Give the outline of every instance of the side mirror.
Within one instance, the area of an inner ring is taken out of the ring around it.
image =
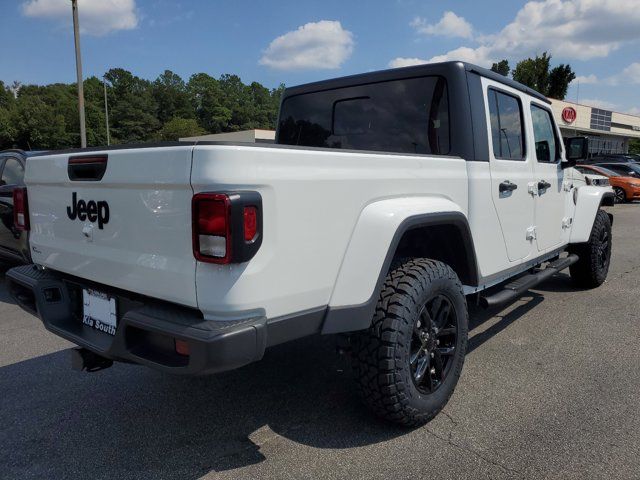
[[[589,146],[587,137],[574,137],[565,139],[566,161],[562,162],[562,168],[574,167],[577,161],[587,159],[589,151],[588,148]]]

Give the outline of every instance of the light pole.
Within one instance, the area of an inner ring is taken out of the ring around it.
[[[80,38],[78,20],[78,15],[77,0],[71,0],[72,2],[73,25],[74,31],[76,65],[77,83],[78,93],[78,103],[80,127],[81,147],[85,149],[87,145],[86,138],[85,114],[84,101],[82,71],[80,44]]]
[[[104,101],[105,109],[105,116],[106,130],[107,146],[111,145],[110,144],[109,120],[108,109],[107,95],[106,82],[104,76],[103,77]]]

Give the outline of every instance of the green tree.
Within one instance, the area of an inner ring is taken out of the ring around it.
[[[190,118],[183,118],[175,117],[165,123],[160,131],[160,138],[165,141],[175,141],[180,139],[178,138],[201,135],[205,133],[205,132],[199,125],[196,119]]]
[[[549,86],[549,68],[551,57],[545,52],[540,56],[533,58],[528,58],[519,62],[516,66],[513,72],[513,79],[536,90],[546,96]]]
[[[188,94],[199,125],[206,131],[212,133],[217,133],[228,130],[228,125],[231,119],[232,111],[222,104],[223,94],[218,81],[209,75],[204,73],[199,73],[191,76],[187,85]]]
[[[219,80],[219,84],[222,92],[222,100],[223,104],[231,113],[231,117],[227,126],[228,131],[237,131],[251,127],[251,110],[249,89],[241,80],[239,76],[230,74],[222,74]]]
[[[9,111],[10,110],[0,107],[0,149],[4,149],[13,147],[17,133]]]
[[[111,86],[108,95],[110,110],[111,129],[115,143],[137,143],[147,141],[157,137],[160,123],[156,116],[158,106],[152,94],[151,83],[138,77],[123,69],[110,69],[104,76]]]
[[[12,148],[17,131],[11,119],[11,111],[14,107],[15,103],[15,99],[10,89],[0,80],[0,149]]]
[[[637,139],[631,139],[629,143],[629,153],[638,154],[640,154],[640,139],[635,138]]]
[[[165,70],[154,82],[152,88],[152,94],[158,106],[157,117],[160,122],[165,123],[174,117],[193,118],[194,116],[193,108],[190,104],[186,86],[181,77],[169,70]]]
[[[226,74],[217,79],[204,73],[193,74],[186,85],[178,74],[167,70],[152,82],[138,77],[124,69],[116,68],[108,71],[105,75],[109,114],[111,143],[134,143],[155,140],[160,138],[171,139],[209,132],[214,133],[253,128],[275,128],[279,105],[284,86],[269,90],[256,81],[247,85],[236,75]],[[14,81],[10,88],[0,81],[0,149],[15,146],[23,148],[54,149],[80,146],[76,84],[24,85]],[[89,146],[106,145],[106,131],[103,80],[91,76],[84,81],[87,142]]]
[[[552,69],[549,74],[549,86],[547,96],[555,99],[562,100],[566,97],[569,85],[576,77],[576,76],[569,65],[561,64]]]
[[[56,111],[52,106],[46,104],[41,98],[31,95],[19,96],[16,106],[12,113],[11,120],[12,124],[16,130],[15,142],[18,147],[31,150],[44,149],[57,149],[69,147],[64,116]]]
[[[13,94],[9,88],[0,80],[0,108],[8,110],[14,105],[15,101]]]
[[[545,52],[540,56],[526,59],[519,62],[513,72],[513,79],[536,90],[546,96],[561,100],[563,100],[566,96],[569,84],[575,78],[575,74],[569,65],[562,64],[557,66],[550,70],[550,66],[551,56]]]
[[[85,106],[85,110],[87,137],[87,142],[88,146],[95,146],[106,145],[107,141],[105,116],[104,95],[104,88],[102,80],[96,77],[90,77],[84,81]]]
[[[510,72],[510,68],[508,60],[504,59],[496,63],[493,63],[491,67],[491,71],[498,73],[506,77],[508,77]]]

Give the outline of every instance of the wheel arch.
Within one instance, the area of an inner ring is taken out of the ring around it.
[[[575,196],[576,207],[571,231],[570,240],[570,244],[588,242],[597,212],[603,206],[608,206],[613,205],[614,199],[614,193],[601,187],[589,186],[584,186],[577,189]],[[609,214],[610,219],[613,224],[613,216]]]
[[[346,266],[344,262],[329,306],[322,329],[322,334],[350,332],[365,329],[370,326],[377,302],[386,276],[396,258],[425,256],[449,264],[465,285],[477,286],[479,279],[479,274],[472,235],[467,218],[463,212],[457,209],[408,214],[393,231],[393,236],[386,246],[382,265],[376,268],[376,277],[374,285],[369,291],[369,296],[365,301],[357,303],[339,303],[340,299],[347,298],[338,291],[347,287],[340,279]],[[439,250],[427,247],[437,245],[439,240],[445,240]],[[356,277],[345,275],[352,279]]]

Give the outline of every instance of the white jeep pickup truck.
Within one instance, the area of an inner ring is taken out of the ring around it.
[[[572,165],[586,154],[586,138],[562,139],[545,96],[487,70],[459,61],[369,73],[288,88],[282,102],[275,145],[199,142],[77,150],[33,156],[26,165],[25,190],[15,191],[16,226],[28,231],[33,265],[11,269],[7,275],[11,294],[21,306],[41,319],[48,330],[78,345],[72,356],[75,367],[91,371],[110,366],[113,361],[130,362],[173,373],[204,374],[236,368],[261,359],[267,347],[313,334],[348,333],[356,378],[365,401],[377,415],[408,426],[427,421],[439,412],[453,393],[464,363],[468,329],[467,296],[487,307],[510,302],[528,289],[568,266],[576,284],[588,288],[599,286],[608,274],[611,250],[611,217],[599,207],[614,204],[611,189],[588,185]]]

